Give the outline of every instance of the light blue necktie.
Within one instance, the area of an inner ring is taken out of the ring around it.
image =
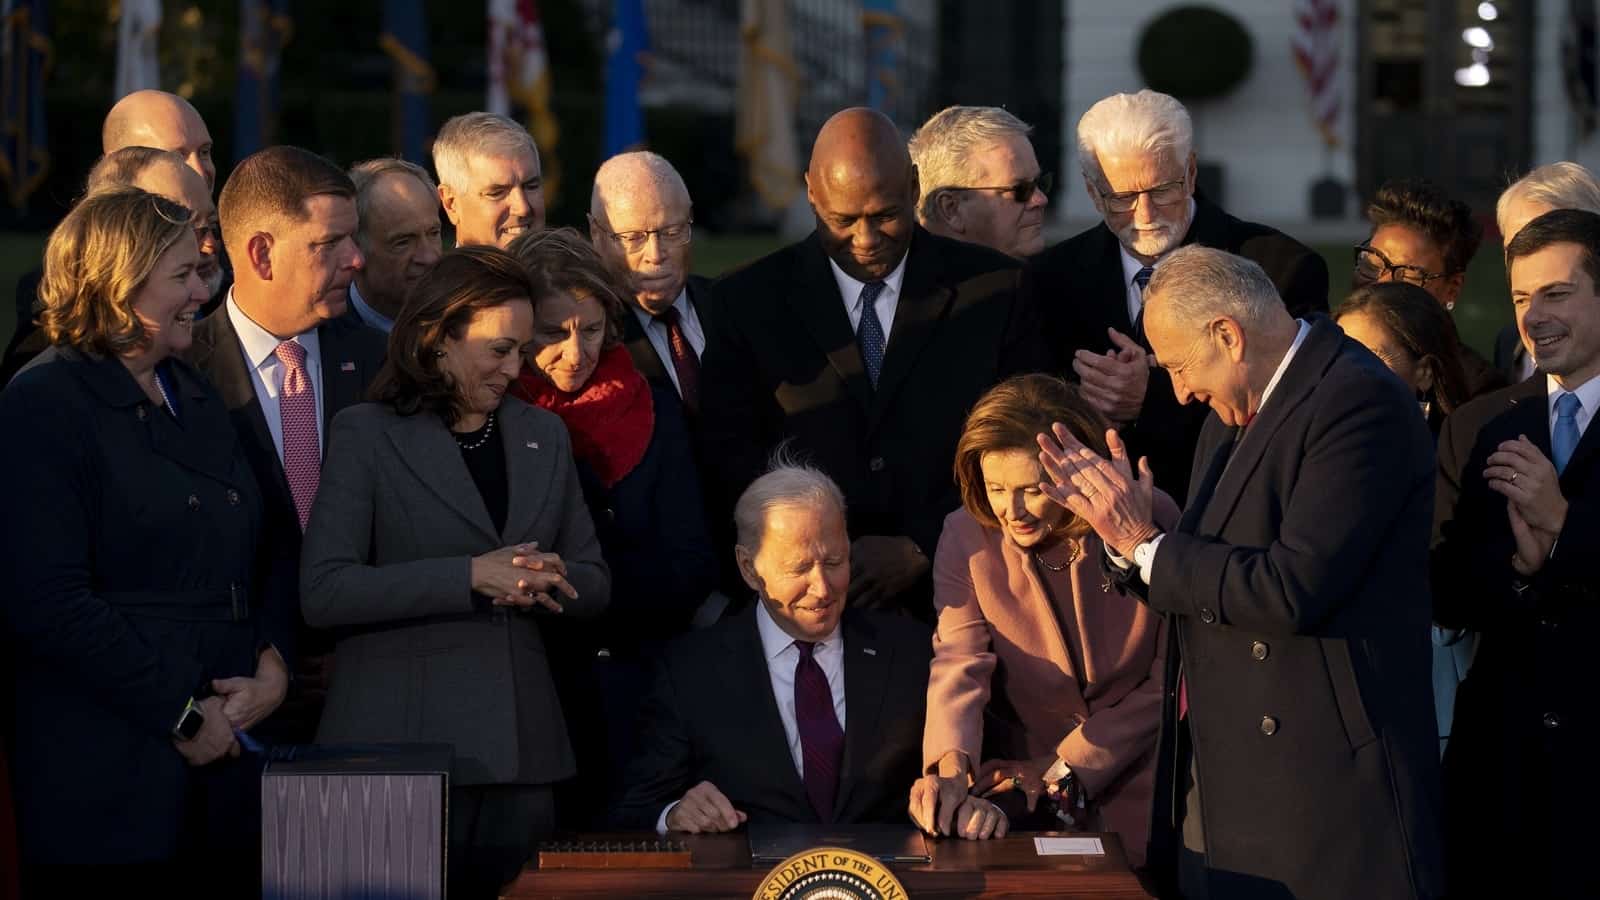
[[[1552,432],[1552,443],[1553,459],[1558,475],[1563,473],[1579,442],[1580,436],[1575,416],[1581,407],[1580,398],[1575,393],[1564,392],[1557,398],[1555,423]]]
[[[876,302],[886,286],[881,280],[864,284],[860,294],[862,308],[856,336],[869,379],[875,389],[877,385],[883,364],[886,342],[885,335],[876,310]]]

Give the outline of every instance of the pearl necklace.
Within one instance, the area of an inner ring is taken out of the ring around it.
[[[1045,560],[1041,553],[1034,551],[1033,556],[1038,563],[1050,572],[1058,573],[1066,570],[1077,560],[1081,552],[1081,545],[1074,541],[1069,543],[1070,551],[1068,559],[1060,565],[1055,565]]]
[[[496,413],[492,410],[487,416],[486,424],[482,435],[476,440],[469,443],[463,442],[459,433],[451,433],[461,450],[471,451],[478,449],[484,445],[494,433],[496,421]]]

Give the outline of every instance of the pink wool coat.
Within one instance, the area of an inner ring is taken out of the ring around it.
[[[1165,621],[1135,598],[1114,588],[1103,592],[1102,542],[1089,534],[1077,560],[1062,573],[1049,572],[996,528],[983,526],[963,508],[946,517],[933,568],[937,621],[922,755],[927,772],[951,749],[965,752],[976,768],[983,761],[985,710],[991,704],[992,684],[1003,684],[1003,718],[1015,718],[1008,735],[990,735],[990,746],[1001,743],[1017,759],[1054,755],[1067,761],[1088,796],[1091,827],[1118,833],[1132,865],[1143,865],[1149,828],[1166,643]],[[1157,521],[1169,527],[1177,518],[1177,508],[1165,495],[1157,494]]]

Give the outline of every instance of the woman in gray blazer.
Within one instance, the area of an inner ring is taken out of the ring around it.
[[[452,897],[492,896],[527,860],[534,843],[555,828],[550,785],[574,774],[575,765],[538,621],[548,616],[594,616],[608,603],[609,577],[581,491],[566,430],[556,416],[507,395],[532,338],[533,302],[544,295],[540,281],[513,257],[493,247],[452,250],[414,287],[390,335],[388,362],[371,389],[378,402],[350,407],[336,416],[302,555],[303,613],[311,626],[341,629],[334,674],[317,742],[441,742],[454,746],[449,854]]]

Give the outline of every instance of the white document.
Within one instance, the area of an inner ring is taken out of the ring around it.
[[[1041,856],[1068,855],[1104,855],[1104,847],[1101,839],[1096,837],[1034,837],[1037,854]]]

